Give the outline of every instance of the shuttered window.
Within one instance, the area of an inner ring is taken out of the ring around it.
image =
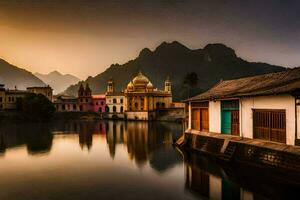
[[[253,132],[254,138],[261,139],[263,139],[277,142],[286,143],[286,115],[285,110],[266,110],[254,109],[253,112]]]

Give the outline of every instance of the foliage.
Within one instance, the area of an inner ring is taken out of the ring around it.
[[[187,73],[185,77],[184,76],[183,85],[183,90],[182,92],[184,97],[186,98],[190,98],[192,96],[196,95],[197,87],[199,79],[197,73],[193,72],[189,73]]]
[[[17,103],[17,108],[19,108],[28,119],[33,120],[43,120],[48,119],[52,117],[55,111],[55,108],[51,101],[48,98],[41,94],[28,94],[23,98],[18,100]]]

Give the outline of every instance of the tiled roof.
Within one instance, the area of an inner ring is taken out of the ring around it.
[[[249,77],[232,80],[221,81],[213,87],[207,91],[203,93],[186,100],[187,101],[202,100],[206,100],[227,98],[231,98],[249,96],[258,96],[288,93],[294,92],[295,90],[300,89],[300,67],[297,68],[289,69],[282,72],[271,73],[267,74]]]

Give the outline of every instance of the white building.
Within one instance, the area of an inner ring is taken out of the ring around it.
[[[208,91],[187,100],[189,107],[189,112],[188,131],[197,131],[210,132],[235,135],[242,137],[260,139],[277,142],[284,143],[291,145],[299,145],[300,137],[300,68],[295,68],[280,72],[267,74],[233,80],[222,81],[217,84]]]
[[[106,96],[106,105],[105,110],[107,118],[113,118],[117,119],[120,118],[124,118],[124,93],[115,91],[114,87],[114,83],[112,79],[108,81]]]

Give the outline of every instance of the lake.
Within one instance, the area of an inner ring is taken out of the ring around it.
[[[193,153],[183,153],[171,144],[183,134],[183,125],[176,123],[105,121],[98,122],[80,121],[65,121],[48,123],[26,123],[0,122],[0,200],[55,199],[71,200],[82,199],[200,199],[275,199],[288,198],[299,193],[299,184],[279,182],[261,179],[259,175],[246,175],[235,173],[234,167],[228,166],[222,166],[212,159],[206,156]]]

